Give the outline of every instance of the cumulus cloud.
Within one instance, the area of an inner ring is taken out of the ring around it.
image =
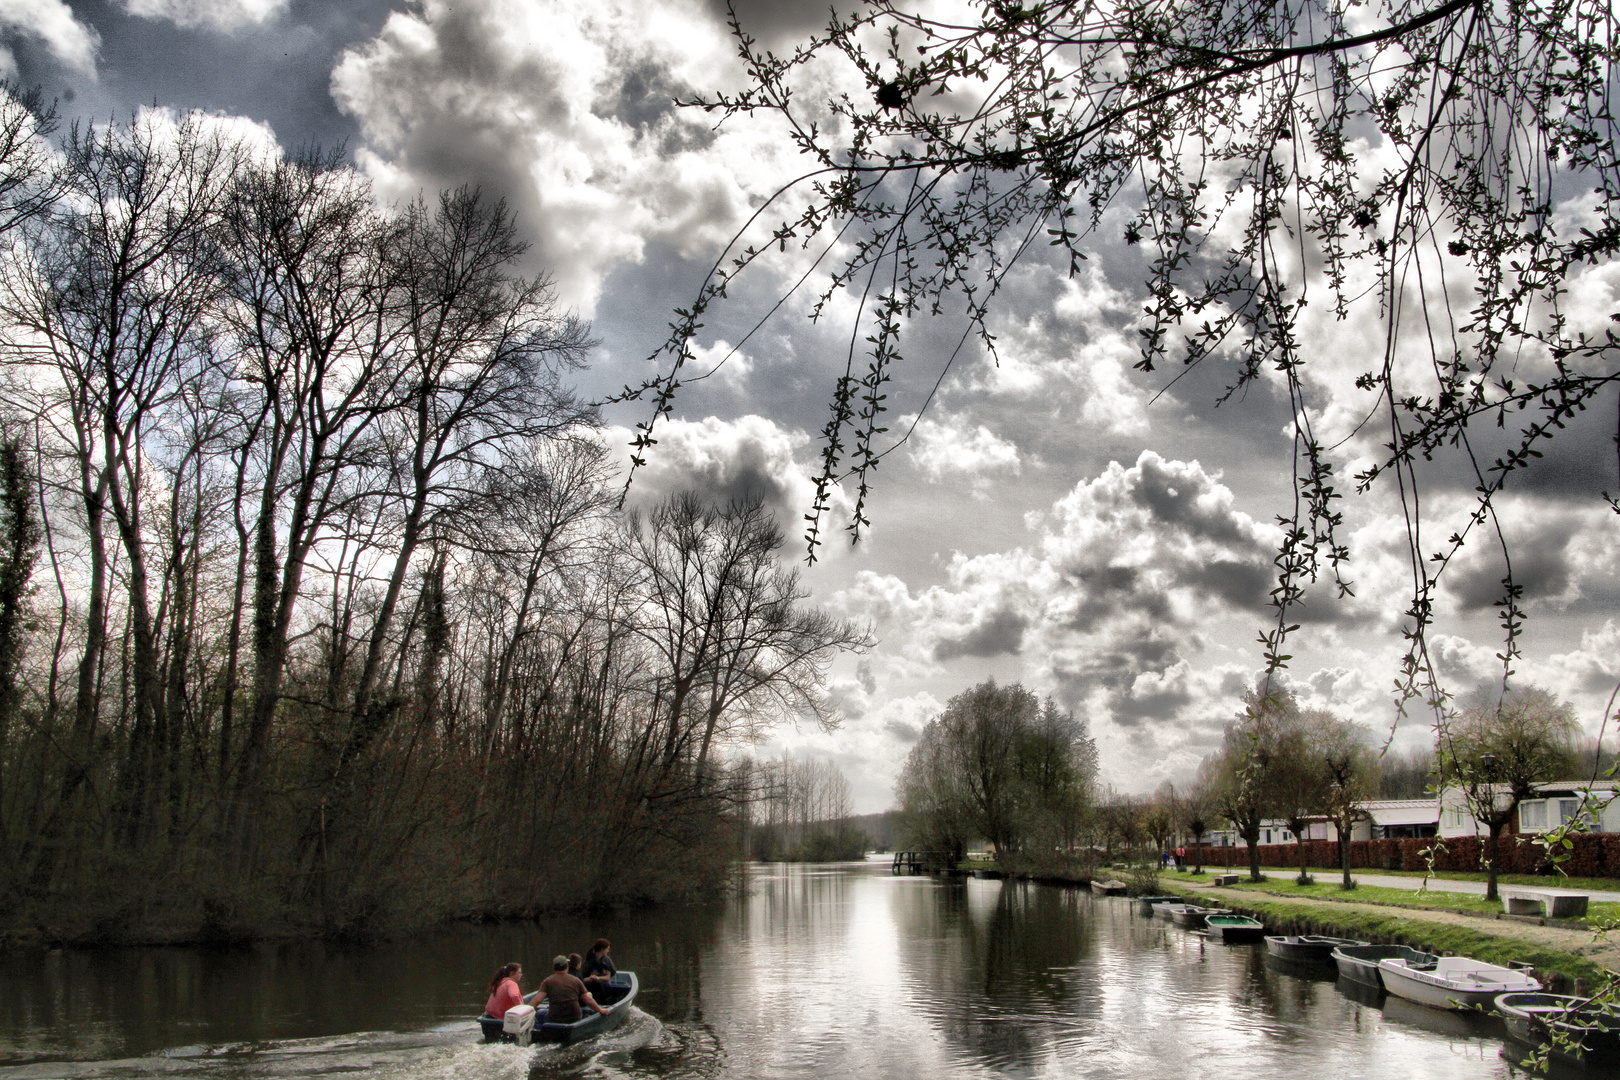
[[[726,27],[694,0],[424,0],[415,10],[393,13],[373,39],[347,52],[332,74],[332,92],[340,107],[356,118],[364,138],[355,155],[386,197],[412,198],[421,190],[477,180],[509,197],[537,247],[536,262],[554,274],[565,301],[589,311],[607,274],[618,262],[642,260],[649,242],[660,242],[689,257],[709,257],[780,178],[794,151],[771,124],[763,122],[712,130],[701,113],[676,109],[672,100],[714,90],[734,67]]]
[[[61,0],[5,0],[0,6],[0,31],[6,36],[22,34],[41,40],[56,59],[70,68],[91,75],[95,73],[99,36],[93,28],[77,19],[68,4]],[[0,45],[0,76],[15,77],[17,73],[16,61],[9,48]]]
[[[909,648],[912,657],[940,663],[968,658],[1024,657],[1070,706],[1086,705],[1123,726],[1168,719],[1217,690],[1191,667],[1189,656],[1203,651],[1210,621],[1231,617],[1250,620],[1265,605],[1273,529],[1255,522],[1235,507],[1231,491],[1196,462],[1169,461],[1149,450],[1130,468],[1113,462],[1099,477],[1081,483],[1030,524],[1041,534],[1033,544],[991,554],[952,557],[944,583],[914,592],[898,576],[864,572],[834,599],[845,612],[872,620],[893,650]]]
[[[182,28],[203,27],[226,32],[246,26],[262,24],[285,11],[288,0],[125,0],[125,7],[131,14],[145,18],[167,20]]]
[[[657,447],[646,455],[647,463],[635,473],[628,504],[637,507],[647,507],[674,493],[693,489],[716,503],[759,497],[791,536],[814,497],[814,480],[800,456],[808,457],[809,436],[782,428],[773,421],[754,414],[727,421],[712,416],[701,421],[665,420],[656,427]],[[832,511],[823,525],[824,535],[835,535],[848,516],[849,504],[841,490],[834,489]],[[624,428],[610,428],[603,434],[611,448],[622,455],[633,434]]]
[[[961,478],[968,479],[982,495],[995,473],[1016,475],[1021,472],[1021,461],[1017,445],[996,435],[983,425],[969,426],[958,417],[942,415],[935,418],[925,417],[918,419],[909,444],[909,456],[927,478],[936,483]]]

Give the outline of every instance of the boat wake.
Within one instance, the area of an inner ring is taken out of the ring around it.
[[[39,1061],[0,1067],[0,1080],[138,1080],[142,1078],[229,1078],[233,1080],[284,1080],[365,1072],[368,1080],[527,1080],[536,1073],[574,1072],[597,1056],[625,1055],[662,1039],[662,1024],[633,1006],[620,1027],[598,1038],[569,1047],[537,1044],[529,1047],[483,1043],[477,1022],[457,1022],[418,1032],[361,1032],[347,1035],[279,1041],[175,1047],[140,1058],[94,1061]]]

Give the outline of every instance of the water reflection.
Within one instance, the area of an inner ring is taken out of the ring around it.
[[[689,1078],[1016,1076],[1123,1078],[1206,1075],[1322,1079],[1360,1077],[1502,1078],[1520,1075],[1494,1027],[1325,980],[1332,970],[1285,970],[1268,963],[1262,946],[1225,946],[1135,913],[1127,902],[1027,882],[894,876],[874,865],[758,867],[733,902],[709,909],[664,909],[523,925],[460,927],[420,940],[366,948],[284,945],[223,952],[173,949],[70,952],[0,959],[0,1080],[147,1075],[249,1078],[309,1077],[364,1068],[389,1080],[533,1080],[557,1076]],[[599,933],[613,938],[615,958],[641,975],[644,993],[630,1022],[605,1040],[566,1050],[480,1046],[471,1023],[490,970],[509,958],[537,968],[554,952],[576,949]]]

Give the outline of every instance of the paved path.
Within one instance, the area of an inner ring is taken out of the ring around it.
[[[1351,871],[1355,880],[1366,885],[1411,890],[1415,891],[1423,884],[1420,878],[1390,876]],[[1487,890],[1484,882],[1431,878],[1428,883],[1429,891],[1460,893],[1483,896]],[[1549,878],[1545,885],[1536,887],[1567,889],[1571,891],[1586,893],[1592,902],[1620,902],[1620,892],[1608,891],[1593,891],[1559,884],[1556,879]],[[1503,884],[1499,888],[1513,887]]]

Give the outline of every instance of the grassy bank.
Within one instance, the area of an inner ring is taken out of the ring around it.
[[[1240,911],[1261,919],[1271,932],[1289,934],[1317,933],[1381,943],[1402,944],[1441,955],[1461,955],[1496,964],[1528,963],[1544,976],[1558,976],[1552,981],[1566,985],[1578,978],[1592,984],[1604,977],[1603,969],[1593,961],[1574,952],[1550,948],[1514,935],[1491,932],[1498,923],[1482,920],[1478,928],[1400,914],[1405,905],[1385,904],[1361,893],[1372,891],[1368,886],[1357,890],[1353,902],[1388,907],[1388,912],[1367,912],[1342,901],[1322,900],[1305,893],[1285,893],[1291,902],[1268,899],[1262,883],[1242,890],[1224,890],[1219,898]],[[1204,889],[1195,890],[1168,874],[1164,880],[1167,894],[1180,894],[1203,904],[1212,898]],[[1241,900],[1232,900],[1231,891],[1247,893]]]
[[[1330,903],[1367,903],[1406,909],[1453,912],[1494,918],[1504,911],[1502,903],[1473,894],[1360,884],[1352,890],[1343,890],[1337,874],[1317,873],[1314,884],[1301,886],[1295,882],[1296,871],[1291,868],[1269,868],[1266,881],[1256,883],[1244,880],[1231,888],[1265,894],[1317,899]],[[1620,903],[1591,902],[1588,907],[1587,923],[1594,924],[1620,919]],[[1161,880],[1183,884],[1208,883],[1209,874],[1201,877],[1186,873],[1161,874]]]

